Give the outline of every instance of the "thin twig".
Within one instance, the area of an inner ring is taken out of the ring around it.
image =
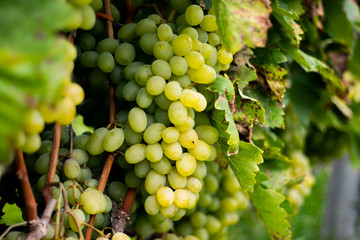
[[[9,233],[11,229],[22,226],[25,226],[27,222],[23,222],[15,224],[14,224],[8,227],[2,235],[0,235],[0,240],[1,240]]]

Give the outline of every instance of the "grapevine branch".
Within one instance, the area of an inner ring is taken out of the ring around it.
[[[117,208],[117,205],[115,201],[113,201],[113,206],[111,214],[111,220],[113,228],[115,232],[124,232],[126,225],[128,219],[130,215],[130,212],[132,208],[136,194],[136,189],[132,188],[129,188],[127,192],[124,200],[120,209]]]

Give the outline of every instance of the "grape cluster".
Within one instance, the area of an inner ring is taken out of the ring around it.
[[[291,162],[291,166],[286,172],[286,174],[289,179],[294,179],[304,177],[302,182],[294,185],[286,191],[285,195],[290,202],[292,206],[296,211],[300,208],[303,203],[305,197],[311,193],[311,188],[314,184],[315,180],[310,167],[309,160],[303,152],[299,151],[293,151],[290,155]]]

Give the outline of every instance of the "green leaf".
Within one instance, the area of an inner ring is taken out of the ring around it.
[[[10,204],[6,203],[2,210],[4,213],[4,214],[0,220],[0,224],[5,224],[9,226],[17,223],[24,222],[23,218],[22,217],[22,212],[20,208],[15,204]]]
[[[238,131],[235,124],[229,104],[230,101],[234,101],[234,97],[235,91],[232,83],[229,79],[222,77],[217,77],[215,81],[207,88],[211,91],[219,93],[216,102],[215,100],[214,108],[212,112],[211,117],[213,120],[213,124],[218,130],[220,134],[220,138],[219,141],[227,147],[225,154],[228,155],[236,154],[238,150],[238,145],[240,141]]]
[[[287,58],[279,49],[259,48],[257,48],[253,50],[254,52],[254,56],[255,57],[251,58],[251,63],[255,65],[267,65],[265,66],[272,65],[277,65],[281,63],[287,62]]]
[[[344,44],[350,48],[351,48],[353,40],[353,30],[352,25],[346,16],[343,7],[342,0],[328,0],[323,2],[325,19],[324,24],[324,30],[331,36],[333,40]]]
[[[271,10],[268,0],[250,1],[252,0],[240,0],[236,1],[228,0],[214,0],[213,2],[217,19],[218,30],[223,40],[224,45],[230,52],[234,53],[242,49],[246,45],[252,47],[265,46],[267,37],[267,31],[271,25],[270,19],[269,19]]]
[[[230,70],[229,74],[231,77],[231,79],[233,79],[237,85],[238,89],[241,90],[249,84],[249,82],[253,81],[257,79],[256,71],[255,70],[244,65],[239,66],[230,68]]]
[[[236,98],[236,111],[234,114],[234,120],[238,122],[240,122],[240,124],[245,124],[248,126],[254,125],[254,121],[258,121],[259,123],[264,124],[265,122],[265,111],[263,107],[261,107],[260,102],[257,100],[249,97],[245,95],[239,90],[240,95],[241,96]]]
[[[241,186],[244,191],[253,191],[253,187],[256,182],[255,179],[256,174],[254,173],[259,171],[258,163],[259,164],[263,162],[262,154],[262,150],[250,143],[240,141],[238,147],[238,153],[234,155],[230,155],[230,156],[226,154],[226,146],[218,142],[218,146],[223,153],[226,157],[234,173],[238,179]]]
[[[336,88],[336,89],[340,91],[344,91],[345,89],[341,82],[341,81],[332,68],[331,68],[323,62],[318,59],[307,54],[301,50],[293,46],[288,42],[284,41],[283,40],[280,44],[282,51],[283,51],[288,54],[307,72],[315,72],[320,74],[326,81],[329,85],[331,88],[331,86]]]
[[[250,194],[252,202],[257,212],[262,219],[272,240],[273,239],[280,239],[284,240],[291,239],[290,225],[287,219],[288,215],[286,210],[280,206],[285,201],[285,197],[281,194],[272,189],[264,189],[259,185],[257,185],[254,190],[254,192]]]
[[[281,104],[276,100],[274,100],[268,97],[260,88],[249,90],[248,88],[245,93],[252,98],[257,99],[260,103],[260,104],[265,110],[265,121],[264,125],[265,127],[269,127],[276,128],[274,127],[283,128],[284,126],[284,117],[283,119],[284,112],[282,104]]]

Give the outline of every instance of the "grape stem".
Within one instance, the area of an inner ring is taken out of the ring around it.
[[[60,145],[61,131],[61,125],[55,121],[53,129],[53,138],[51,154],[48,173],[46,179],[46,184],[53,182],[55,175],[57,165]],[[45,204],[46,204],[50,201],[51,197],[51,187],[47,187],[49,188],[44,188],[43,193],[43,194],[45,200]]]
[[[0,236],[0,240],[2,240],[12,229],[18,227],[27,225],[26,224],[26,222],[22,222],[20,223],[14,224],[8,227]]]
[[[131,210],[133,205],[136,194],[136,189],[134,188],[129,188],[127,191],[125,198],[120,209],[117,208],[117,205],[115,201],[113,201],[113,205],[111,213],[111,220],[113,228],[115,232],[124,232],[126,225],[128,218],[129,220],[130,212]]]

